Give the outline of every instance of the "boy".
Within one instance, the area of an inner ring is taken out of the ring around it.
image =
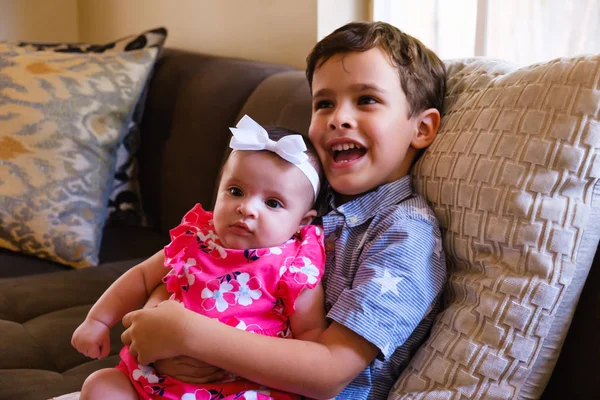
[[[326,238],[326,271],[323,279],[327,317],[332,323],[314,342],[263,337],[246,333],[191,313],[172,302],[164,302],[156,308],[130,313],[122,320],[127,329],[122,338],[141,364],[173,356],[185,355],[201,360],[267,386],[316,398],[365,399],[385,399],[391,387],[425,337],[433,321],[446,276],[445,263],[438,226],[434,215],[423,199],[412,192],[409,170],[421,151],[432,142],[438,129],[445,91],[445,69],[443,63],[417,40],[384,23],[352,23],[340,28],[317,44],[307,59],[307,76],[313,96],[313,110],[309,136],[317,150],[332,189],[323,221]],[[169,349],[160,345],[168,339]]]

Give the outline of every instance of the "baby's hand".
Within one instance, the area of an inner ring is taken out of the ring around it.
[[[109,327],[103,323],[93,319],[87,318],[75,331],[72,337],[71,344],[81,353],[91,358],[97,359],[106,357],[110,351],[110,340]]]

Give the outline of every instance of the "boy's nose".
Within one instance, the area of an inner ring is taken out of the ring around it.
[[[344,108],[337,108],[331,115],[329,123],[329,128],[333,130],[340,129],[351,129],[355,127],[354,119],[352,117],[350,112]]]

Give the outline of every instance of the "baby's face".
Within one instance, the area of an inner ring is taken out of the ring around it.
[[[313,189],[308,179],[298,168],[273,153],[265,151],[234,151],[225,164],[219,186],[214,212],[214,223],[216,232],[225,248],[244,249],[263,248],[279,246],[292,237],[299,227],[308,223],[316,213],[311,207],[313,203]]]

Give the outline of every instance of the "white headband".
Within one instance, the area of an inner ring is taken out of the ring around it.
[[[309,161],[309,157],[305,152],[307,148],[301,135],[291,135],[283,137],[276,142],[270,139],[266,130],[247,115],[244,115],[235,128],[229,128],[233,135],[230,141],[230,147],[234,150],[267,150],[275,153],[282,158],[299,168],[308,179],[313,187],[315,199],[317,198],[320,183],[318,173]]]

